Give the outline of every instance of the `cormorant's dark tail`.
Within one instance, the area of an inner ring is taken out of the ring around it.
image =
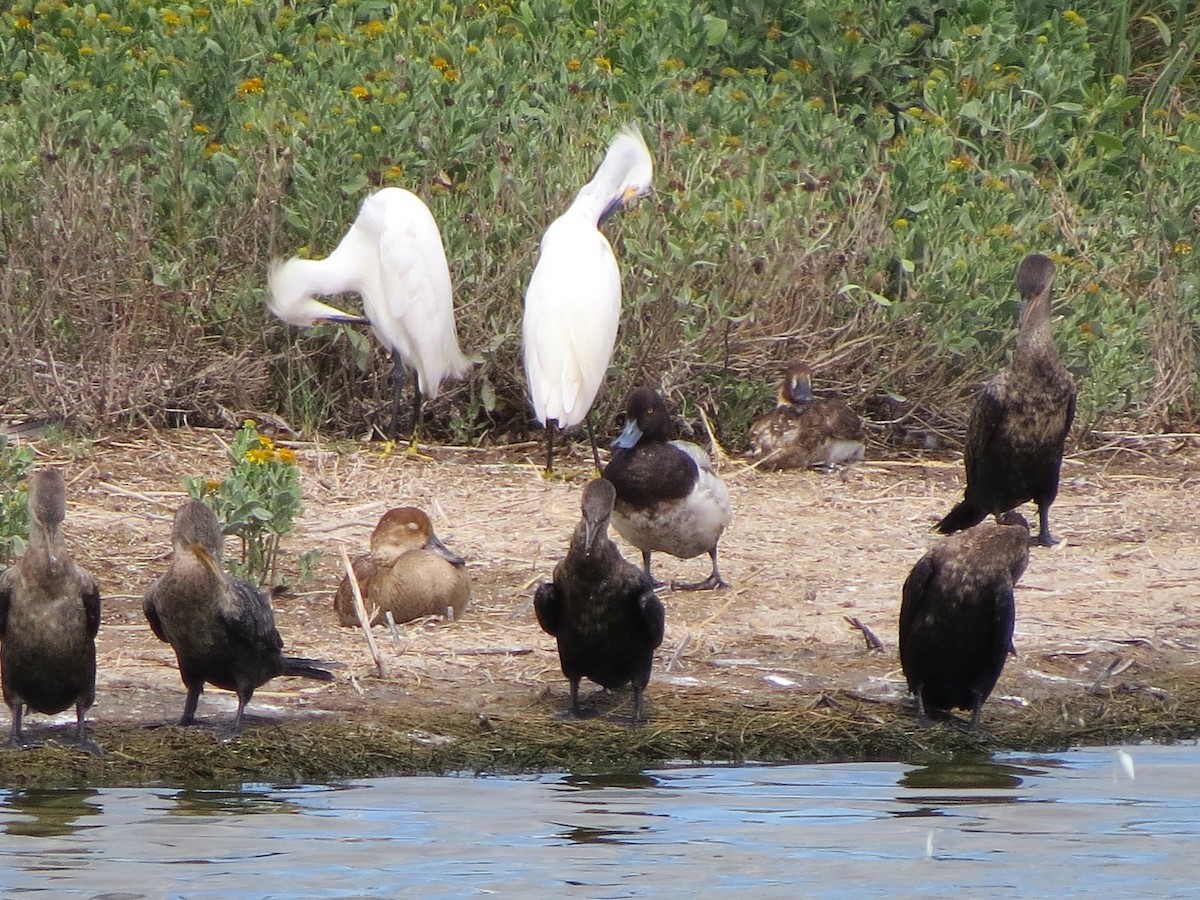
[[[986,518],[987,514],[986,510],[963,500],[956,505],[938,524],[935,529],[940,533],[948,534],[960,531],[980,523]]]
[[[319,666],[329,664],[323,661],[296,657],[284,657],[284,667],[281,674],[287,676],[305,677],[325,681],[334,681],[334,675],[326,669]]]

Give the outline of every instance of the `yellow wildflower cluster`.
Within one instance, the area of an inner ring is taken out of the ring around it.
[[[247,460],[256,464],[265,464],[271,462],[277,462],[288,465],[295,465],[298,458],[292,449],[284,447],[280,448],[276,446],[271,438],[260,434],[257,438],[259,446],[248,449],[245,454]]]
[[[1173,252],[1177,255],[1187,255],[1193,252],[1193,245],[1191,241],[1185,240],[1177,240],[1173,246]]]
[[[260,94],[264,93],[265,89],[264,80],[260,77],[253,77],[243,81],[239,87],[238,92],[241,95]]]
[[[1087,26],[1087,20],[1073,9],[1068,9],[1063,14],[1063,18],[1075,26],[1086,28]]]
[[[348,92],[356,99],[360,101],[366,102],[370,100],[372,96],[371,91],[363,85],[354,85]]]

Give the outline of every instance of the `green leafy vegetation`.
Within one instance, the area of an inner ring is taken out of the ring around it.
[[[28,479],[33,470],[35,454],[31,446],[10,441],[7,435],[0,434],[0,563],[7,564],[24,552],[28,530]]]
[[[0,385],[15,407],[97,423],[223,423],[242,410],[277,410],[298,426],[360,432],[387,416],[390,364],[366,335],[332,327],[301,333],[269,318],[264,281],[271,257],[330,252],[369,190],[403,185],[426,199],[441,225],[453,271],[461,345],[484,362],[470,381],[440,396],[426,416],[435,437],[462,442],[523,437],[530,429],[520,356],[520,305],[541,233],[588,177],[620,124],[638,121],[656,158],[656,194],[606,227],[621,260],[626,298],[617,352],[596,412],[610,424],[630,387],[646,381],[707,412],[727,444],[737,447],[788,359],[805,356],[818,368],[818,387],[835,387],[877,420],[920,420],[936,430],[961,429],[975,386],[1002,362],[1015,327],[1014,270],[1025,252],[1046,252],[1059,264],[1058,345],[1080,383],[1079,420],[1084,429],[1121,417],[1147,430],[1195,422],[1200,273],[1194,252],[1200,196],[1200,115],[1196,108],[1200,13],[1184,0],[1018,4],[827,0],[821,3],[543,0],[493,4],[297,3],[19,0],[0,15],[0,253],[0,326],[7,335]]]
[[[291,531],[295,520],[301,513],[301,491],[295,453],[287,448],[278,448],[270,438],[259,434],[256,423],[248,419],[237,432],[228,451],[232,473],[222,480],[193,476],[184,477],[184,487],[192,498],[202,500],[214,510],[225,534],[234,534],[241,540],[242,552],[241,561],[232,568],[238,573],[264,584],[274,579],[280,538]],[[302,566],[311,570],[312,558],[302,561]]]

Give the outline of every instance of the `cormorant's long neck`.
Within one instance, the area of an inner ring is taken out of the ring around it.
[[[1053,340],[1050,311],[1050,290],[1047,289],[1027,300],[1021,319],[1014,357],[1017,360],[1049,355],[1058,356]]]

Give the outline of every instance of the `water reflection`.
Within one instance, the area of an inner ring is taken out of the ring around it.
[[[1133,748],[1137,778],[1113,750],[972,758],[924,766],[878,763],[812,766],[673,768],[512,778],[390,778],[333,786],[246,785],[240,790],[13,791],[0,794],[0,897],[41,890],[55,896],[125,894],[133,884],[143,895],[213,898],[400,896],[451,897],[479,894],[592,897],[692,896],[741,891],[757,898],[805,895],[1072,895],[1099,892],[1128,896],[1193,895],[1195,843],[1200,836],[1200,748]]]
[[[0,826],[5,834],[16,836],[42,838],[68,835],[81,828],[99,826],[99,821],[89,826],[79,821],[101,815],[100,803],[94,802],[100,793],[95,789],[25,789],[6,792],[0,795],[0,804],[3,808],[4,815]]]

